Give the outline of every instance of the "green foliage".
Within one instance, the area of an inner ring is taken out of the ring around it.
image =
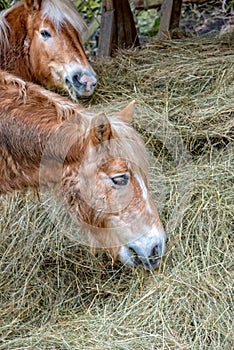
[[[0,11],[1,11],[10,7],[10,5],[8,1],[6,0],[0,0]]]
[[[145,11],[146,10],[139,11],[137,14],[137,22],[138,28],[140,35],[149,36],[155,36],[157,33],[159,28],[160,20],[159,15],[156,9],[152,9]]]
[[[158,11],[155,9],[151,9],[147,11],[142,10],[142,11],[137,12],[136,17],[137,21],[137,25],[140,35],[149,36],[155,36],[158,31],[160,21]],[[77,0],[73,2],[81,15],[86,22],[86,23],[90,23],[95,16],[101,13],[101,9],[102,1],[100,0]]]
[[[226,6],[226,12],[233,10],[234,10],[234,1],[230,1],[230,3],[227,3]]]
[[[75,0],[74,3],[84,20],[88,23],[92,20],[94,16],[98,15],[101,11],[101,0],[86,0],[80,1],[82,0]]]

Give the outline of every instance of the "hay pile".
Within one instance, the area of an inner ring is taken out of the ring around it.
[[[89,103],[96,110],[115,111],[134,98],[137,103],[134,125],[142,134],[151,153],[151,185],[168,237],[168,249],[163,263],[157,271],[147,272],[140,268],[133,270],[120,264],[113,267],[108,256],[93,256],[86,247],[81,247],[61,234],[59,229],[49,218],[44,206],[38,202],[32,193],[10,195],[1,198],[0,239],[0,279],[1,297],[0,320],[0,349],[66,349],[113,350],[212,349],[229,350],[233,348],[233,282],[234,278],[233,251],[234,247],[233,230],[234,199],[233,188],[234,164],[233,160],[234,98],[234,53],[229,41],[225,42],[192,39],[165,43],[151,42],[141,50],[123,52],[118,57],[97,63],[95,67],[100,78],[97,92]]]

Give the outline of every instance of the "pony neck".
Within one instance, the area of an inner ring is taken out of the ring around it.
[[[29,46],[27,40],[27,22],[26,20],[27,16],[25,8],[23,4],[19,4],[14,6],[10,9],[6,11],[5,15],[9,28],[8,45],[4,44],[1,39],[0,56],[1,59],[0,64],[0,68],[13,73],[19,77],[27,81],[31,81],[36,83],[35,79],[34,79],[28,62],[29,58]]]
[[[65,166],[76,164],[76,168],[80,163],[87,145],[88,137],[86,132],[90,123],[89,118],[80,114],[80,107],[55,94],[33,84],[24,82],[10,74],[0,70],[0,107],[1,111],[0,124],[0,194],[17,189],[20,190],[31,187],[32,188],[38,187],[39,183],[39,173],[42,159],[49,159],[52,167],[52,171],[46,171],[44,179],[45,183],[54,181],[54,177],[58,169],[61,169],[61,165]],[[5,101],[12,101],[9,104]]]

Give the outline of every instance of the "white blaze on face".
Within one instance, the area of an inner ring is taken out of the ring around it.
[[[153,211],[150,204],[150,200],[147,188],[146,187],[144,180],[139,176],[136,174],[134,175],[137,181],[138,182],[142,192],[142,197],[145,202],[145,208],[146,210],[149,214],[153,214]]]
[[[165,251],[165,239],[166,241],[165,233],[160,222],[156,208],[154,208],[150,195],[143,179],[139,175],[134,175],[139,185],[142,192],[142,199],[145,203],[144,204],[146,217],[148,214],[150,218],[149,222],[153,221],[152,225],[145,223],[145,225],[142,221],[140,225],[142,232],[135,232],[136,239],[130,242],[130,240],[127,245],[121,247],[119,253],[119,258],[122,262],[127,264],[134,265],[133,251],[134,251],[146,267],[148,258],[155,258],[155,261],[163,255]],[[151,268],[157,267],[157,263],[153,263]],[[158,259],[158,264],[159,264],[160,259]],[[149,264],[147,268],[151,265]],[[141,220],[141,218],[138,219]]]

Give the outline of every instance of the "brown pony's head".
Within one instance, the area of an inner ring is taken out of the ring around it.
[[[106,248],[112,255],[114,259],[119,258],[122,262],[132,265],[143,264],[146,269],[151,269],[159,265],[161,257],[165,250],[165,234],[156,208],[149,191],[147,180],[147,153],[142,139],[126,121],[131,119],[133,104],[130,104],[127,108],[113,116],[109,117],[102,113],[91,117],[90,125],[86,134],[81,158],[78,163],[69,161],[70,154],[65,162],[63,178],[63,188],[67,206],[82,226],[90,232],[90,246]]]
[[[70,0],[23,0],[24,6],[27,17],[26,23],[27,27],[27,36],[25,39],[25,50],[29,50],[29,55],[30,65],[36,80],[49,89],[56,89],[68,92],[71,98],[76,101],[80,97],[85,97],[92,94],[97,82],[96,74],[90,65],[88,61],[81,42],[81,33],[85,28],[85,24]]]

